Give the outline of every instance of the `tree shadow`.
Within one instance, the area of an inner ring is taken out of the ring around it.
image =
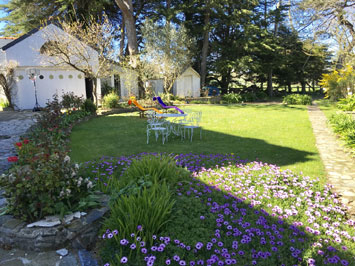
[[[190,153],[200,154],[233,153],[239,156],[243,159],[254,160],[259,160],[280,166],[292,165],[292,164],[319,160],[318,154],[313,152],[305,151],[279,145],[272,144],[260,139],[237,136],[238,132],[231,134],[227,134],[216,131],[202,129],[202,139],[200,139],[199,133],[199,129],[195,129],[192,143],[187,139],[183,140],[178,136],[170,136],[168,140],[163,146],[161,137],[156,141],[152,135],[148,145],[146,134],[146,119],[137,118],[133,113],[132,116],[107,116],[93,119],[74,127],[71,136],[71,156],[73,160],[83,162],[98,158],[104,155],[109,156],[117,156],[135,154],[143,152]],[[321,169],[314,169],[320,173]]]
[[[341,210],[335,208],[328,212],[320,206],[314,207],[310,210],[305,202],[294,209],[290,205],[297,205],[296,197],[302,197],[297,192],[308,190],[308,184],[299,189],[300,177],[293,176],[290,172],[281,173],[276,170],[266,170],[264,175],[260,175],[263,164],[255,162],[254,166],[243,167],[238,171],[229,171],[230,166],[216,166],[211,169],[200,168],[204,174],[194,173],[193,178],[179,183],[174,188],[176,202],[171,220],[158,236],[154,245],[165,244],[165,252],[150,251],[150,255],[155,256],[157,265],[164,265],[167,255],[171,257],[177,255],[189,265],[196,265],[197,261],[204,260],[204,264],[197,265],[279,265],[315,265],[310,259],[317,259],[316,265],[330,264],[343,265],[355,265],[353,260],[354,250],[342,248],[342,244],[331,238],[322,238],[314,230],[313,222],[306,222],[308,218],[304,212],[309,211],[314,214],[320,211],[322,215],[314,220],[320,225],[321,221],[329,223],[338,222],[337,217],[341,214]],[[276,200],[265,197],[261,199],[257,197],[265,195],[264,191],[259,191],[251,188],[262,180],[272,186],[271,190]],[[291,193],[285,197],[289,189],[293,189],[295,195]],[[318,201],[308,197],[321,205],[325,199]],[[106,161],[102,168],[110,168]],[[206,262],[213,257],[217,260],[213,262]],[[236,186],[232,189],[228,187],[231,183]],[[217,264],[217,261],[224,261],[224,264]],[[251,180],[251,182],[241,182],[241,180]],[[326,214],[330,219],[322,219]],[[168,242],[164,242],[167,237],[171,238]],[[138,262],[129,265],[142,265]],[[121,160],[127,163],[127,157]],[[202,248],[196,248],[199,242]],[[179,157],[176,162],[185,158]],[[277,196],[283,194],[283,199]],[[311,231],[308,226],[313,227]],[[164,240],[159,237],[164,236]]]

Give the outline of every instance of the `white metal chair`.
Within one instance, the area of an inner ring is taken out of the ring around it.
[[[156,117],[156,113],[154,111],[150,110],[146,112],[147,118],[147,144],[149,144],[150,133],[153,132],[155,133],[156,142],[158,140],[159,134],[162,136],[162,143],[164,144],[168,139],[169,129],[168,131],[169,127],[168,123],[162,119]]]
[[[185,139],[185,132],[186,128],[188,132],[188,137],[189,137],[191,142],[192,142],[194,129],[199,128],[200,128],[200,139],[202,139],[202,128],[200,125],[201,120],[202,116],[202,112],[190,112],[187,117],[187,124],[182,126],[183,130],[184,128],[184,133],[183,135]]]

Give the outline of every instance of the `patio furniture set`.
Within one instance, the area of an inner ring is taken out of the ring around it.
[[[178,113],[165,113],[155,108],[145,108],[140,105],[134,98],[131,98],[128,103],[131,104],[133,103],[140,111],[140,117],[144,117],[145,112],[147,119],[147,144],[149,144],[149,140],[151,133],[154,133],[157,142],[160,134],[162,137],[162,143],[164,144],[170,137],[174,136],[178,136],[182,140],[186,139],[186,133],[188,138],[192,142],[193,138],[194,130],[200,128],[200,139],[202,139],[202,128],[200,124],[202,116],[202,112],[198,112],[189,110],[182,110],[175,106],[168,106],[162,101],[160,97],[154,97],[153,100],[158,102],[164,110],[175,109]]]

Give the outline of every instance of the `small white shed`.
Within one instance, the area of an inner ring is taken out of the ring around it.
[[[180,97],[200,97],[200,76],[198,72],[196,71],[191,67],[189,67],[178,77],[173,86],[173,94]]]
[[[37,69],[39,74],[36,80],[37,90],[38,102],[41,107],[45,106],[48,100],[51,100],[53,95],[57,94],[60,98],[63,93],[68,92],[74,92],[75,95],[87,98],[91,97],[92,89],[92,81],[85,78],[84,74],[68,66],[54,66],[50,62],[48,56],[40,53],[40,49],[47,41],[46,35],[44,31],[54,31],[58,34],[67,34],[54,24],[50,24],[45,27],[40,29],[35,29],[24,35],[0,47],[0,68],[10,61],[14,61],[18,63],[15,69],[15,83],[13,87],[13,98],[16,109],[32,109],[35,104],[35,96],[34,85],[26,73],[26,69]],[[92,57],[90,62],[94,67],[98,62],[98,57],[96,51],[90,47],[86,48]],[[98,79],[97,84],[97,93],[101,96],[100,83]]]

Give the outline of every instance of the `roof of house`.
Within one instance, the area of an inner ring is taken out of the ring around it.
[[[0,37],[0,49],[4,46],[11,42],[15,40],[17,38],[11,37]]]
[[[32,30],[16,39],[13,40],[2,47],[2,50],[5,50],[11,47],[25,39],[30,36],[37,32],[40,28],[36,28]]]

